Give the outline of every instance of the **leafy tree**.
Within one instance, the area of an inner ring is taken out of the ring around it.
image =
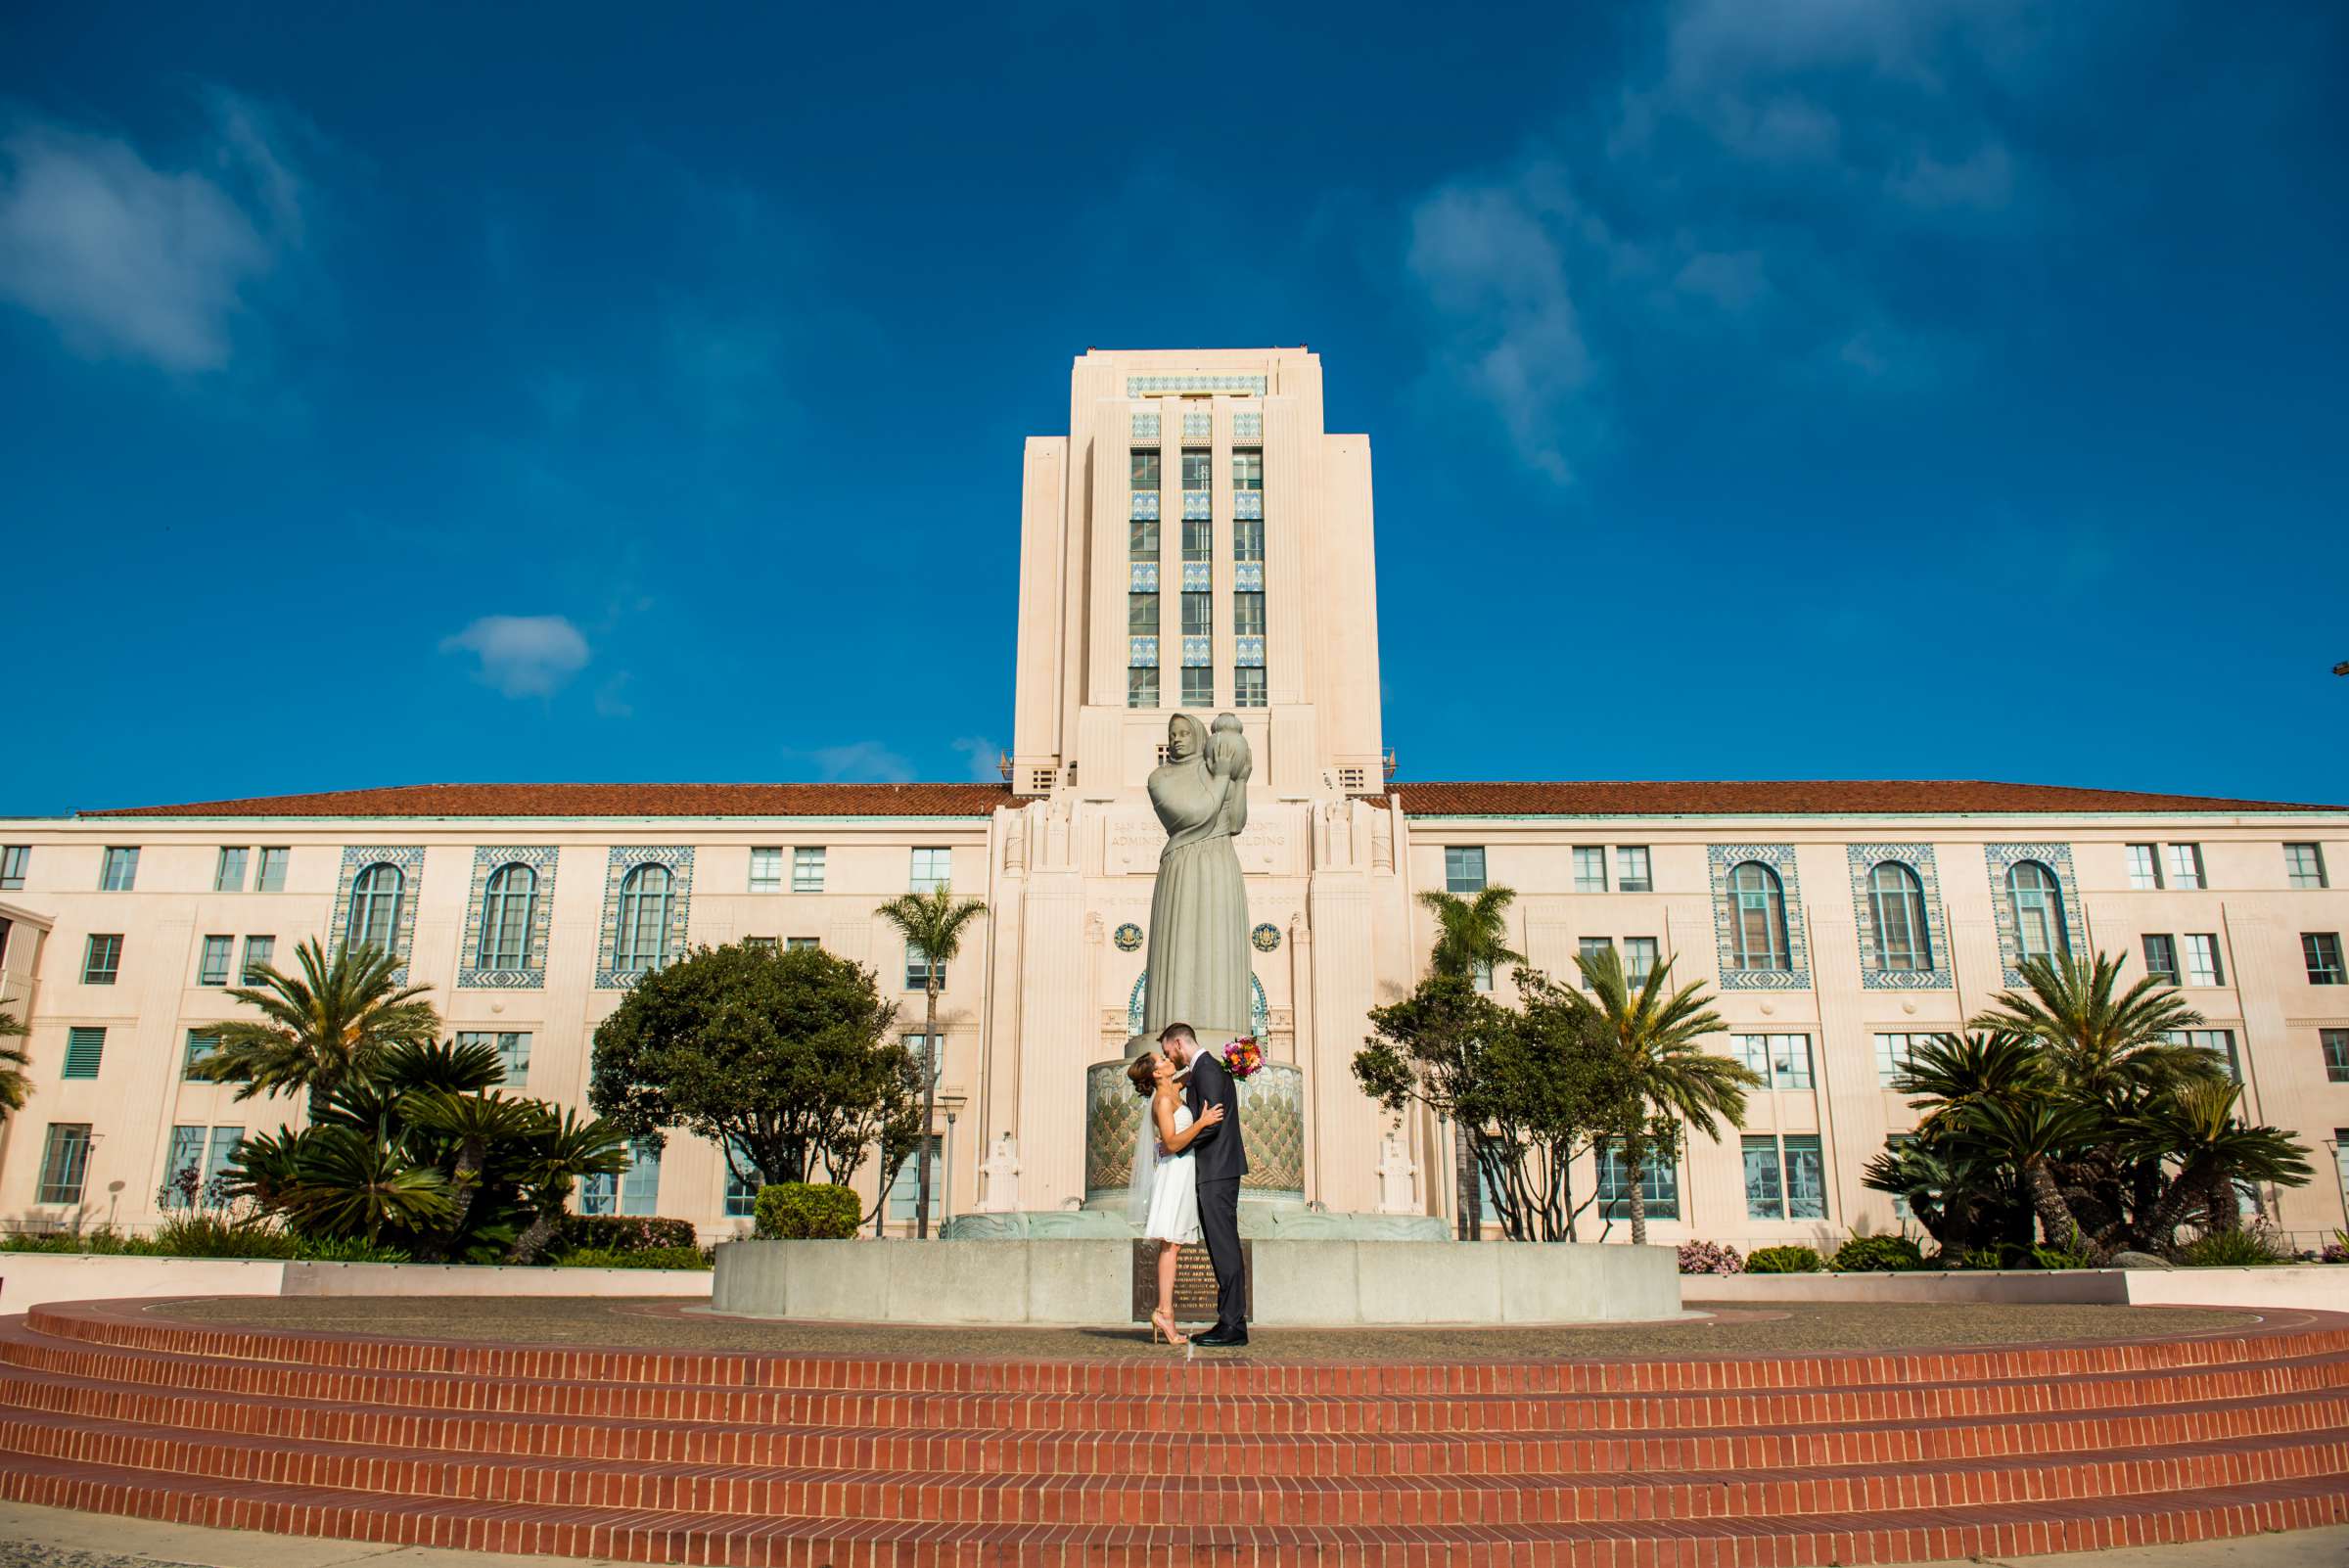
[[[702,948],[639,980],[594,1034],[589,1104],[623,1133],[660,1148],[668,1130],[680,1129],[717,1144],[736,1178],[754,1186],[823,1178],[845,1184],[862,1162],[875,1125],[886,1126],[910,1101],[915,1081],[909,1053],[888,1036],[897,1008],[881,998],[870,971],[818,948],[775,950],[745,944]]]
[[[203,1028],[218,1046],[190,1069],[190,1077],[216,1082],[239,1082],[238,1100],[281,1092],[306,1091],[310,1123],[319,1124],[335,1091],[346,1084],[368,1078],[385,1052],[398,1044],[434,1041],[441,1028],[437,1012],[421,998],[430,988],[400,986],[393,980],[401,961],[374,945],[338,946],[330,956],[315,938],[297,948],[299,978],[260,965],[256,984],[229,990],[229,998],[256,1009],[262,1018],[222,1021]]]
[[[1368,1018],[1374,1032],[1351,1063],[1354,1076],[1366,1094],[1394,1113],[1412,1101],[1452,1122],[1462,1158],[1459,1174],[1464,1225],[1475,1219],[1476,1171],[1475,1143],[1487,1107],[1482,1085],[1489,1043],[1510,1031],[1508,1013],[1476,988],[1469,974],[1439,969],[1400,1001],[1371,1009]]]
[[[899,931],[910,948],[918,948],[925,956],[925,1020],[922,1103],[917,1158],[917,1238],[927,1238],[931,1205],[931,1143],[927,1134],[935,1123],[935,1095],[941,1068],[938,1029],[938,1006],[945,965],[958,955],[966,928],[986,910],[983,901],[954,899],[947,886],[942,885],[926,893],[907,893],[880,906],[875,913]],[[884,1193],[895,1169],[881,1182]]]
[[[1718,1141],[1721,1120],[1742,1127],[1748,1090],[1763,1086],[1761,1078],[1742,1063],[1704,1049],[1701,1037],[1726,1031],[1726,1022],[1711,1009],[1700,982],[1669,992],[1670,960],[1655,967],[1635,992],[1629,984],[1616,951],[1609,945],[1576,959],[1588,991],[1552,990],[1552,996],[1590,1037],[1611,1049],[1625,1078],[1630,1114],[1618,1131],[1627,1183],[1626,1196],[1634,1245],[1646,1244],[1643,1170],[1650,1151],[1683,1126]]]
[[[32,1082],[26,1071],[29,1065],[29,1055],[21,1047],[0,1045],[0,1122],[5,1122],[7,1116],[23,1109],[33,1091]],[[27,1034],[27,1028],[8,1012],[0,1011],[0,1040],[21,1038]]]
[[[2205,1020],[2155,976],[2147,975],[2116,999],[2113,993],[2123,963],[2100,952],[2092,959],[2029,957],[2020,966],[2025,992],[2004,991],[1993,997],[1994,1006],[1971,1021],[1968,1028],[2028,1036],[2047,1047],[2050,1071],[2073,1094],[2098,1099],[2121,1090],[2216,1078],[2211,1055],[2170,1038]]]
[[[1630,1079],[1613,1048],[1581,1026],[1559,989],[1538,972],[1520,969],[1514,976],[1524,1005],[1504,1015],[1510,1026],[1492,1037],[1482,1056],[1469,1114],[1493,1133],[1478,1140],[1477,1151],[1506,1235],[1517,1240],[1576,1240],[1578,1214],[1571,1183],[1572,1162],[1626,1126],[1637,1115]]]
[[[1430,954],[1430,969],[1437,975],[1470,979],[1497,974],[1502,965],[1525,964],[1525,956],[1508,945],[1506,911],[1515,899],[1514,891],[1502,885],[1489,885],[1468,898],[1443,891],[1423,891],[1419,900],[1436,915],[1437,936]],[[1455,1162],[1460,1203],[1460,1232],[1462,1239],[1475,1239],[1481,1232],[1481,1193],[1476,1176],[1479,1161],[1476,1151],[1481,1130],[1477,1124],[1455,1122]]]
[[[2239,1228],[2235,1183],[2260,1182],[2297,1187],[2306,1184],[2313,1173],[2305,1149],[2275,1128],[2248,1126],[2235,1115],[2242,1089],[2233,1083],[2213,1083],[2189,1084],[2156,1100],[2130,1123],[2124,1133],[2131,1154],[2176,1165],[2144,1229],[2153,1236],[2167,1237],[2199,1207],[2205,1233],[2227,1232]]]
[[[521,1206],[532,1216],[506,1257],[508,1264],[532,1264],[555,1235],[578,1180],[591,1176],[621,1176],[630,1164],[627,1135],[605,1120],[582,1121],[576,1111],[548,1115],[523,1155],[519,1176]]]

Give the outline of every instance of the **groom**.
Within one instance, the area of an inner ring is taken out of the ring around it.
[[[1163,1053],[1177,1070],[1188,1072],[1186,1102],[1195,1119],[1210,1103],[1222,1106],[1225,1118],[1192,1140],[1201,1227],[1219,1287],[1218,1321],[1209,1332],[1191,1336],[1191,1343],[1203,1347],[1234,1347],[1247,1345],[1245,1279],[1237,1219],[1239,1188],[1247,1169],[1236,1085],[1221,1062],[1210,1051],[1200,1051],[1191,1026],[1180,1022],[1169,1024],[1158,1038]]]

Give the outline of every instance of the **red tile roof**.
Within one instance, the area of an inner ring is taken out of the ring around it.
[[[1556,782],[1414,782],[1390,786],[1408,815],[1439,816],[2084,813],[2343,811],[2348,807],[1984,781],[1888,781]],[[983,816],[1016,799],[1006,786],[981,783],[774,783],[770,784],[431,784],[81,812],[84,817],[551,817]]]
[[[1926,814],[2120,812],[2224,812],[2339,811],[2344,807],[1976,780],[1737,781],[1445,782],[1400,783],[1390,787],[1410,815],[1682,815],[1911,813]]]

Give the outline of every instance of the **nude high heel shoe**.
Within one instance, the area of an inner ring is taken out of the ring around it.
[[[1177,1346],[1188,1345],[1188,1338],[1177,1331],[1170,1314],[1155,1310],[1150,1317],[1153,1333],[1152,1343],[1159,1343],[1162,1337],[1167,1344]]]

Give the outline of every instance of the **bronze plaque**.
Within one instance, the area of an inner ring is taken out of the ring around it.
[[[1186,1245],[1178,1255],[1174,1292],[1176,1324],[1209,1324],[1218,1320],[1218,1287],[1210,1256],[1204,1245]],[[1142,1240],[1133,1244],[1133,1322],[1146,1323],[1157,1305],[1157,1242]],[[1240,1242],[1242,1268],[1242,1302],[1247,1316],[1254,1317],[1252,1241]]]

